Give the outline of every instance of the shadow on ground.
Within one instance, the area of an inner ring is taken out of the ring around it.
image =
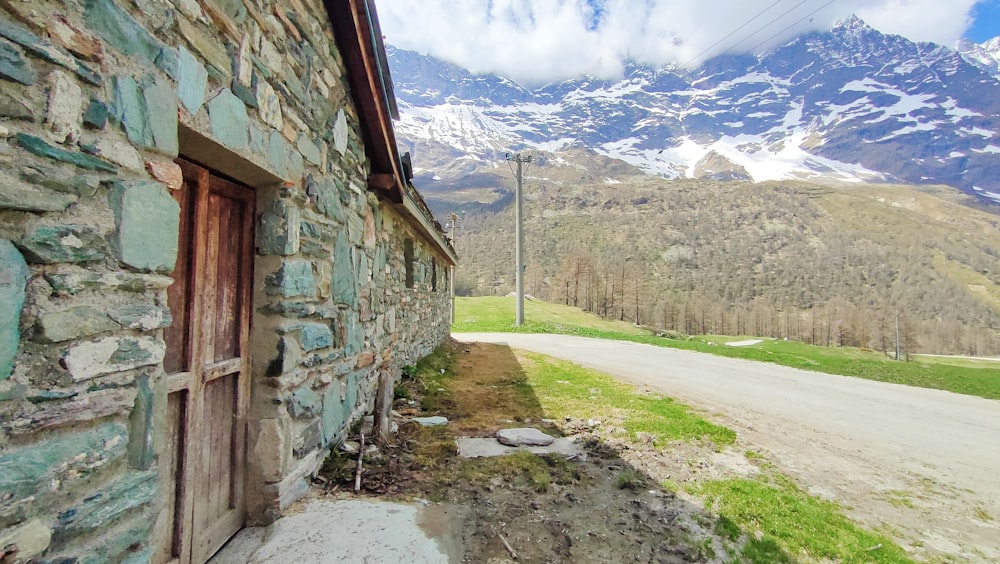
[[[402,422],[395,445],[385,445],[365,459],[364,492],[395,500],[421,498],[465,508],[463,523],[447,523],[462,530],[451,533],[460,540],[466,561],[501,562],[514,559],[524,562],[702,562],[710,561],[793,562],[792,558],[773,542],[756,540],[750,532],[690,501],[668,478],[655,478],[639,470],[622,456],[629,444],[604,442],[588,421],[571,418],[551,419],[542,406],[516,352],[504,345],[448,343],[412,371],[397,390],[396,410],[405,416],[443,415],[450,420],[446,427],[422,427],[413,422]],[[585,455],[569,459],[560,455],[539,455],[523,452],[501,457],[467,459],[459,457],[454,440],[459,437],[489,437],[502,428],[533,427],[555,436],[570,436],[583,446]],[[347,489],[353,481],[353,456],[332,457],[322,472],[329,491]]]

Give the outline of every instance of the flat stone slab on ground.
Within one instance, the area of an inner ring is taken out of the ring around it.
[[[534,428],[513,428],[498,430],[495,437],[500,443],[510,446],[547,446],[553,443],[555,438]]]
[[[448,418],[441,416],[432,416],[430,417],[418,417],[411,419],[416,422],[422,426],[439,426],[448,424]]]
[[[314,498],[305,499],[288,509],[286,515],[267,527],[251,527],[243,529],[210,560],[209,564],[259,564],[285,562],[300,564],[323,564],[331,562],[405,562],[412,564],[445,564],[451,561],[460,561],[462,552],[457,541],[462,514],[460,509],[438,504],[419,505],[352,499]]]
[[[539,454],[555,454],[582,459],[586,456],[582,448],[571,438],[557,438],[549,446],[524,446],[514,447],[501,444],[494,437],[480,438],[472,438],[466,437],[456,439],[459,455],[464,458],[473,458],[502,456],[523,451]]]

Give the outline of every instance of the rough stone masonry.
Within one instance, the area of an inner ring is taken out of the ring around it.
[[[367,189],[370,169],[358,108],[350,95],[346,64],[336,45],[326,9],[320,0],[1,0],[0,5],[0,550],[9,545],[18,551],[10,558],[57,562],[142,562],[168,560],[173,501],[167,500],[172,471],[164,461],[169,437],[164,330],[175,322],[167,298],[183,223],[173,194],[183,183],[176,156],[197,160],[232,178],[256,170],[255,248],[251,336],[252,382],[247,428],[247,522],[269,522],[302,493],[331,446],[340,441],[353,421],[372,410],[378,378],[426,356],[448,333],[447,254],[415,220]],[[214,150],[208,163],[196,153],[204,146]]]

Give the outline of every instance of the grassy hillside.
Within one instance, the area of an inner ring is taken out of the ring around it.
[[[918,356],[907,362],[896,361],[879,352],[848,347],[823,347],[792,341],[762,339],[760,343],[747,346],[726,346],[726,342],[750,338],[706,335],[688,337],[676,334],[673,338],[659,337],[631,324],[606,320],[573,307],[536,301],[525,301],[525,326],[514,329],[515,299],[506,297],[460,298],[456,299],[456,323],[452,326],[455,332],[489,331],[498,332],[556,333],[615,339],[772,363],[808,370],[941,390],[993,399],[1000,399],[1000,361]]]
[[[627,335],[649,335],[649,332],[630,323],[604,319],[592,313],[583,311],[578,308],[536,300],[525,300],[525,323],[520,332],[544,332],[577,334],[581,332],[612,332]],[[516,304],[515,297],[457,297],[455,304],[455,322],[452,327],[456,332],[471,331],[508,332],[515,331],[514,323]]]
[[[610,317],[635,321],[637,308],[640,323],[688,332],[751,333],[823,343],[882,348],[894,333],[895,312],[899,311],[910,352],[1000,355],[1000,215],[980,209],[955,191],[939,187],[877,186],[830,187],[794,182],[752,184],[703,181],[671,181],[634,177],[622,183],[573,182],[556,179],[534,179],[526,186],[526,292],[551,301],[568,302]],[[483,213],[467,213],[456,245],[463,262],[456,278],[461,294],[504,295],[513,289],[513,221],[508,207]]]

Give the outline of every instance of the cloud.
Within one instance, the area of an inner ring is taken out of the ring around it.
[[[621,73],[624,61],[633,60],[649,64],[695,64],[723,52],[761,52],[809,30],[827,30],[853,12],[880,31],[904,36],[912,40],[952,45],[971,26],[974,0],[759,0],[492,0],[486,2],[475,0],[376,0],[383,32],[389,44],[439,57],[477,72],[498,72],[531,87],[585,74],[611,78]]]

